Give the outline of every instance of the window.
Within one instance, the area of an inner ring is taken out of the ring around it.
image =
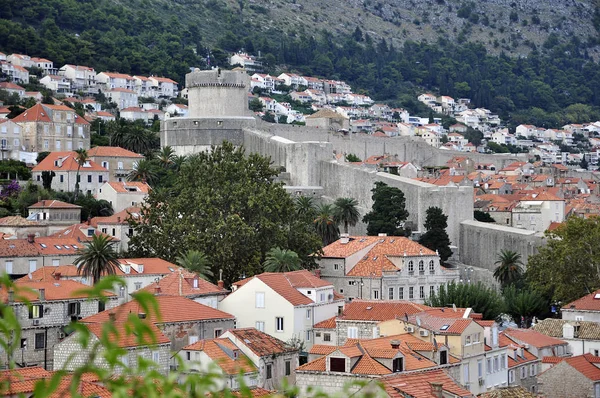
[[[348,327],[348,338],[358,338],[358,328],[356,327]]]
[[[420,299],[424,299],[425,298],[424,287],[425,286],[420,286],[419,289],[419,295]]]
[[[509,382],[508,380],[509,384],[515,383],[514,382],[514,370],[510,370],[509,373]]]
[[[329,333],[323,333],[323,341],[326,342],[330,342],[331,340],[331,334]]]
[[[435,265],[433,260],[430,260],[429,263],[429,270],[430,274],[434,274],[435,272]]]
[[[331,357],[329,358],[330,364],[330,371],[333,372],[345,372],[346,363],[345,358],[335,358]]]
[[[420,260],[418,264],[419,270],[419,275],[424,275],[425,273],[424,268],[424,264],[423,260]]]
[[[397,358],[393,359],[393,372],[402,372],[403,370],[403,359],[405,358],[399,357],[401,358]]]
[[[471,336],[466,336],[465,341],[465,345],[470,345],[471,343]]]
[[[120,170],[124,169],[123,168],[123,162],[118,162],[118,164],[117,168]]]
[[[499,360],[498,356],[495,356],[493,360],[493,364],[494,366],[493,368],[494,372],[498,372],[499,370]]]
[[[284,318],[282,317],[277,317],[275,318],[276,322],[276,331],[279,332],[283,332],[284,330]]]
[[[310,319],[311,317],[311,309],[307,309],[306,312],[306,319]]]
[[[29,319],[38,319],[43,317],[43,305],[32,305],[29,309]]]
[[[189,362],[191,359],[191,353],[192,352],[188,351],[186,353],[186,358]]]
[[[399,300],[403,300],[404,298],[403,289],[404,291],[403,287],[399,287],[398,290],[398,298]]]
[[[429,296],[432,297],[435,293],[435,288],[434,286],[430,286]]]
[[[5,269],[7,274],[12,274],[13,272],[13,262],[11,261],[6,261],[5,264]]]
[[[348,285],[351,286],[352,286],[356,285],[356,281],[348,281]]]
[[[325,293],[320,293],[320,302],[324,302],[325,300]]]
[[[473,343],[479,343],[480,341],[480,333],[477,333],[472,336],[474,336],[473,339]]]
[[[477,364],[478,366],[478,378],[480,378],[480,380],[483,376],[483,362],[482,360],[478,360]]]
[[[464,380],[464,384],[468,384],[469,380],[470,380],[469,373],[469,364],[465,364],[466,365],[463,365]]]
[[[122,286],[119,290],[119,297],[123,298],[124,296],[125,298],[125,288],[123,287]]]
[[[27,348],[27,339],[22,337],[21,342],[20,348],[24,348],[23,349]]]
[[[112,236],[116,236],[116,228],[112,228]]]
[[[444,365],[448,363],[448,354],[446,350],[442,350],[441,352],[440,350],[440,365]]]
[[[521,367],[521,373],[520,371],[521,375],[521,379],[525,379],[527,376],[527,370],[526,366],[522,366],[524,367]]]
[[[61,174],[59,177],[60,182],[63,183],[64,181],[64,175]]]
[[[152,359],[155,363],[159,363],[160,361],[160,352],[158,351],[152,351]]]
[[[532,376],[532,377],[536,375],[536,369],[535,364],[531,364],[533,365],[530,365],[530,376]]]
[[[409,300],[414,299],[414,287],[410,286],[412,287],[409,287]]]
[[[29,260],[29,272],[32,273],[37,269],[37,260]]]
[[[408,269],[409,275],[413,275],[414,273],[414,264],[412,260],[408,262]]]
[[[68,315],[71,316],[76,316],[80,314],[81,310],[81,303],[79,302],[68,303]]]
[[[388,298],[389,300],[393,300],[394,298],[394,289],[393,287],[389,287],[388,290]]]
[[[58,136],[62,135],[61,134],[61,126],[59,125],[55,125],[55,134]]]
[[[91,183],[92,181],[92,175],[88,175],[87,178],[88,183]]]
[[[491,374],[492,372],[492,360],[493,359],[489,358],[487,360],[487,374]]]
[[[285,361],[285,375],[288,376],[291,374],[291,361]]]
[[[61,142],[62,141],[58,140],[55,142],[55,146],[56,150],[60,150],[61,148]]]
[[[98,302],[98,312],[101,312],[105,310],[105,302],[104,302],[100,300]]]
[[[219,338],[222,333],[222,329],[218,328],[216,329],[214,329],[214,338]]]
[[[49,142],[48,140],[44,140],[44,149],[49,149]]]
[[[14,139],[13,143],[15,147],[19,147],[20,144],[19,139]]]
[[[584,317],[582,316],[576,316],[575,319],[577,321],[583,321],[584,319]]]
[[[255,304],[256,308],[265,308],[265,293],[263,292],[256,292],[255,295]]]
[[[379,290],[373,290],[373,299],[378,300],[379,298]]]
[[[501,369],[506,369],[506,356],[505,354],[501,354],[500,359],[500,365]]]
[[[142,288],[142,282],[135,282],[134,287],[135,289],[133,290],[138,290]]]
[[[334,264],[334,270],[338,270],[339,268],[339,264]]]
[[[98,178],[99,183],[102,183],[103,181],[103,176],[101,175],[99,175]]]
[[[306,331],[306,341],[310,341],[311,339],[310,331]]]
[[[109,168],[109,163],[107,161],[103,161],[102,163],[102,167],[108,170]]]
[[[266,367],[266,379],[271,379],[272,377],[272,366],[271,364],[267,364]]]
[[[35,349],[37,350],[44,349],[45,347],[45,333],[36,333],[35,336]]]

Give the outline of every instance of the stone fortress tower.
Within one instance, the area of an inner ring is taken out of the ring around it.
[[[247,127],[255,127],[256,121],[248,108],[248,93],[250,85],[250,76],[243,70],[230,71],[218,69],[201,71],[197,69],[186,75],[186,86],[189,100],[188,117],[167,118],[161,129],[161,146],[171,146],[178,155],[188,155],[209,149],[211,145],[220,145],[225,139],[237,145],[242,145],[242,128]]]

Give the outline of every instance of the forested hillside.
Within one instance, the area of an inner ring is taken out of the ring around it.
[[[484,12],[486,4],[503,5],[500,0],[486,2],[414,1],[416,11],[424,4],[429,4],[428,13],[433,27],[433,14],[444,12],[444,21],[458,19],[462,25],[454,34],[454,27],[428,41],[399,41],[398,37],[410,33],[406,16],[391,17],[387,10],[392,2],[346,2],[339,13],[355,12],[355,22],[344,27],[331,23],[298,25],[290,23],[281,25],[290,9],[301,21],[309,14],[313,20],[333,18],[333,14],[307,10],[313,5],[307,0],[270,2],[238,0],[229,2],[218,0],[0,0],[0,51],[7,53],[18,52],[50,58],[59,66],[65,63],[89,64],[99,70],[113,70],[135,74],[156,74],[172,77],[181,82],[190,67],[206,67],[205,59],[210,50],[212,65],[226,65],[227,53],[242,48],[254,53],[260,52],[270,71],[290,70],[348,81],[356,91],[364,91],[379,101],[385,101],[411,109],[416,107],[415,94],[425,89],[457,97],[470,97],[477,106],[487,107],[516,122],[525,121],[542,126],[553,127],[565,122],[587,121],[599,117],[597,110],[600,104],[600,69],[594,58],[598,34],[594,27],[600,25],[600,16],[592,3],[583,1],[561,2],[553,15],[563,19],[562,29],[551,25],[552,20],[539,11],[535,19],[528,10],[527,25],[523,23],[525,12],[521,3],[489,15]],[[520,49],[522,42],[512,48],[510,42],[496,46],[488,40],[478,40],[471,33],[493,25],[498,32],[505,25],[524,29],[532,23],[540,35],[529,43],[527,56],[515,56],[514,49]],[[373,18],[380,18],[382,26],[395,25],[388,35],[367,29]],[[565,21],[573,22],[579,17],[578,27],[565,27]],[[512,11],[519,14],[510,26]],[[438,22],[437,26],[445,26],[451,22]],[[585,34],[580,33],[581,27],[587,27]]]

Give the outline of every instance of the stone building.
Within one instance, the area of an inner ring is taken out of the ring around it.
[[[319,128],[328,131],[349,130],[350,126],[349,122],[349,118],[341,114],[329,109],[322,109],[317,112],[305,117],[306,126]]]
[[[108,181],[113,182],[117,181],[119,182],[126,181],[126,177],[134,168],[140,160],[144,158],[143,156],[120,147],[101,146],[97,146],[88,150],[88,155],[90,159],[110,172]]]
[[[565,397],[574,398],[600,397],[600,368],[597,367],[600,363],[600,358],[589,354],[585,354],[578,356],[564,359],[545,371],[538,375],[539,391],[539,395],[548,398],[561,398]]]
[[[532,329],[523,329],[509,328],[504,330],[504,334],[517,343],[526,346],[531,353],[537,357],[540,358],[551,356],[565,357],[570,355],[567,342],[557,338],[548,336]]]
[[[94,217],[89,223],[97,229],[97,230],[118,239],[118,245],[119,251],[126,252],[128,249],[128,244],[131,238],[135,233],[134,229],[129,224],[128,219],[140,220],[140,207],[131,206],[110,216],[102,217]]]
[[[48,370],[53,370],[54,353],[53,347],[66,337],[69,323],[114,307],[117,303],[115,294],[108,292],[104,293],[108,301],[103,303],[97,299],[89,299],[86,293],[80,291],[88,287],[78,282],[67,280],[59,280],[40,282],[21,280],[16,283],[15,291],[9,292],[2,290],[0,296],[13,310],[21,326],[22,331],[20,345],[14,353],[12,358],[8,358],[5,351],[0,352],[0,362],[3,367],[8,366],[9,359],[14,360],[19,367],[33,366],[41,366]],[[27,304],[24,299],[30,300],[31,306]]]
[[[130,313],[138,314],[157,326],[164,335],[168,337],[171,343],[171,350],[176,352],[188,345],[204,339],[218,337],[226,330],[235,327],[235,317],[232,315],[179,296],[160,296],[155,296],[158,307],[158,313],[145,314],[137,301],[130,301],[107,311],[82,319],[81,323],[90,324],[100,324],[111,321],[118,322],[125,322]]]
[[[169,372],[171,356],[171,341],[155,325],[150,322],[146,325],[153,335],[154,339],[148,337],[140,341],[133,331],[129,330],[125,322],[115,322],[113,331],[109,332],[110,339],[115,342],[119,348],[125,349],[125,353],[118,359],[126,366],[136,366],[140,357],[155,363],[158,371],[165,376]],[[101,339],[105,325],[98,323],[86,325],[91,334],[86,347],[81,346],[79,332],[73,333],[54,346],[54,362],[53,370],[62,370],[73,371],[82,367],[92,361],[95,366],[102,369],[110,369],[117,374],[121,373],[122,367],[112,368],[104,353],[101,349]]]
[[[64,105],[50,105],[38,103],[13,119],[14,122],[22,126],[22,134],[21,149],[26,152],[61,151],[70,151],[78,149],[90,149],[90,124],[83,118],[76,114],[74,110]]]
[[[540,367],[542,358],[538,358],[522,345],[515,342],[503,333],[499,334],[499,345],[503,347],[508,347],[508,386],[520,386],[532,393],[537,393],[538,389],[537,376],[541,371]]]
[[[115,213],[117,213],[131,207],[141,207],[143,203],[150,191],[150,186],[144,182],[132,181],[124,182],[106,182],[98,188],[98,192],[95,199],[108,201],[112,206]]]
[[[81,221],[81,206],[56,200],[42,200],[28,207],[29,215],[27,220],[34,220],[42,224],[48,226],[48,233],[51,234],[60,230],[67,226],[72,225]]]
[[[405,300],[423,303],[425,299],[438,290],[439,286],[458,279],[460,270],[442,267],[437,253],[405,237],[369,236],[343,236],[323,249],[323,255],[318,262],[322,277],[332,283],[338,291],[346,297],[373,300]]]
[[[575,356],[590,353],[596,356],[600,355],[600,323],[592,321],[578,321],[548,318],[538,322],[533,327],[534,330],[548,336],[557,338],[566,341],[569,345],[568,352]]]

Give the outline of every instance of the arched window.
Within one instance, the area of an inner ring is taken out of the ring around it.
[[[420,275],[424,275],[425,271],[424,270],[424,264],[423,260],[420,260],[419,263],[419,273]]]
[[[430,274],[434,274],[435,272],[435,265],[433,260],[430,260],[429,264],[429,268]]]
[[[414,264],[412,260],[408,262],[408,268],[409,274],[413,274],[414,272]]]

